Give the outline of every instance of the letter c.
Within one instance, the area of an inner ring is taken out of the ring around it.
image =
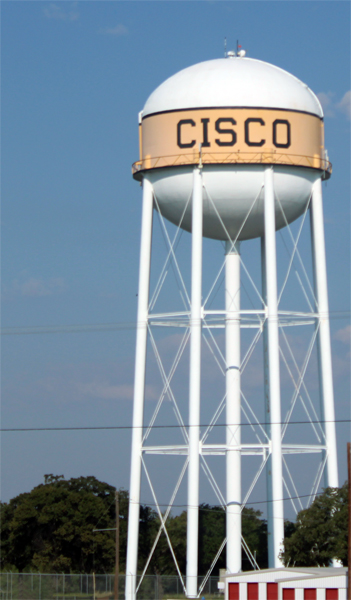
[[[191,148],[195,145],[196,141],[194,140],[188,143],[182,143],[181,138],[181,127],[184,125],[190,125],[193,127],[197,124],[191,119],[183,119],[178,122],[177,127],[177,143],[178,147],[183,148]]]
[[[262,118],[247,118],[245,122],[245,143],[249,146],[251,146],[260,147],[264,145],[266,140],[262,139],[258,142],[256,142],[250,141],[250,133],[249,129],[250,123],[258,123],[264,127],[265,123]]]

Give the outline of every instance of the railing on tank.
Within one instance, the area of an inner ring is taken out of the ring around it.
[[[328,179],[332,172],[332,166],[329,161],[318,156],[297,155],[278,152],[275,150],[263,152],[216,152],[214,153],[202,151],[201,156],[198,151],[187,154],[172,155],[157,157],[146,156],[143,160],[139,160],[132,165],[132,174],[137,179],[139,173],[145,170],[177,166],[188,166],[199,164],[201,158],[201,164],[274,164],[288,166],[297,166],[311,168],[319,170],[323,172],[323,179]]]

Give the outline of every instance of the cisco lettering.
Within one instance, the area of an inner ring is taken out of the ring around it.
[[[236,120],[230,117],[223,117],[216,120],[212,126],[209,118],[201,118],[202,130],[202,139],[199,140],[195,139],[188,140],[193,137],[191,128],[196,127],[196,122],[192,119],[181,119],[177,124],[177,144],[179,148],[190,148],[194,147],[196,143],[201,143],[202,148],[211,147],[209,132],[211,125],[218,136],[214,138],[214,143],[220,147],[233,147],[237,142],[237,130],[233,128],[237,125]],[[266,124],[262,118],[247,118],[244,123],[243,131],[242,131],[245,143],[248,147],[262,147],[267,143],[272,144],[277,148],[289,148],[291,144],[291,126],[289,121],[285,119],[277,119],[273,121],[271,129]],[[253,126],[255,126],[255,134],[253,131]]]

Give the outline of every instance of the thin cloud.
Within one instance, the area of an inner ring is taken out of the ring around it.
[[[64,21],[77,21],[79,18],[79,13],[76,9],[76,2],[71,5],[71,7],[68,11],[64,3],[61,3],[60,6],[58,4],[52,3],[47,7],[43,11],[46,18],[55,20]]]
[[[317,94],[317,96],[322,106],[325,117],[329,117],[333,118],[338,115],[343,114],[349,121],[351,118],[351,90],[347,91],[338,103],[335,99],[335,92],[321,92]]]
[[[4,292],[5,296],[11,296],[16,295],[30,297],[39,297],[48,296],[63,292],[66,286],[63,278],[54,278],[54,277],[46,279],[41,278],[29,277],[27,280],[21,281],[17,279],[13,280],[10,286],[4,286]]]
[[[130,356],[125,360],[112,363],[87,362],[77,363],[73,361],[65,364],[50,362],[41,363],[37,370],[20,372],[16,378],[10,378],[5,382],[6,392],[4,396],[12,403],[17,399],[19,404],[38,403],[44,405],[48,404],[57,406],[64,405],[72,406],[76,404],[100,402],[105,407],[110,405],[111,401],[123,401],[131,404],[133,397],[133,389],[134,357]],[[146,394],[147,400],[155,401],[159,395],[151,382],[146,387]]]
[[[344,94],[344,95],[342,99],[337,105],[338,110],[345,114],[349,121],[350,119],[351,121],[351,89]]]
[[[337,340],[346,344],[350,344],[351,340],[351,326],[349,325],[344,328],[340,329],[334,334],[334,338]]]
[[[332,92],[321,92],[317,94],[317,96],[322,106],[324,114],[324,116],[329,117],[333,117],[335,116],[335,112],[334,107],[333,98],[335,94]]]
[[[108,382],[90,382],[92,383],[77,384],[77,391],[84,396],[89,396],[97,399],[114,400],[132,400],[134,392],[134,385],[130,384],[112,384]],[[155,387],[151,385],[145,385],[145,400],[156,400],[159,398]]]
[[[117,37],[122,37],[120,36],[128,35],[129,31],[128,30],[123,24],[119,24],[114,27],[108,27],[100,28],[98,32],[100,34],[105,35],[109,35]]]

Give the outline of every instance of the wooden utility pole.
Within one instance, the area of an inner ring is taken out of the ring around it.
[[[350,441],[347,445],[348,467],[348,600],[351,600],[351,445]]]
[[[115,505],[116,521],[115,544],[116,548],[115,563],[115,569],[114,590],[114,600],[118,600],[119,596],[118,593],[119,571],[119,494],[116,489],[115,496]]]

